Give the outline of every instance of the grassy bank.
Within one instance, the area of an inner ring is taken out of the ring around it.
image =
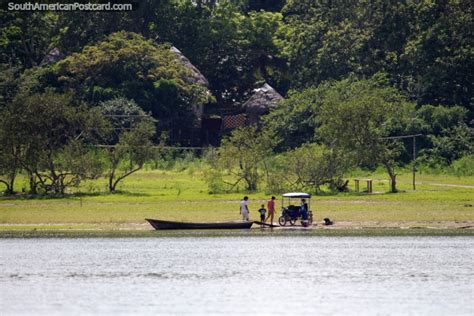
[[[181,172],[143,171],[126,179],[120,188],[123,193],[113,194],[104,193],[106,185],[104,179],[83,183],[75,194],[64,198],[46,198],[4,197],[0,198],[0,234],[38,234],[38,230],[61,231],[75,230],[74,234],[84,231],[86,235],[95,230],[142,236],[147,236],[149,227],[143,220],[148,217],[172,220],[195,221],[239,220],[239,201],[244,194],[249,195],[251,216],[257,218],[256,210],[270,195],[264,192],[251,193],[208,194],[206,185],[199,172]],[[375,194],[344,193],[340,194],[327,194],[313,197],[311,204],[317,223],[325,217],[329,217],[339,223],[344,222],[361,224],[351,228],[407,226],[402,224],[409,222],[409,227],[430,227],[437,226],[441,229],[449,229],[455,226],[470,226],[474,221],[474,207],[468,206],[474,204],[474,177],[459,177],[439,175],[417,175],[417,191],[411,191],[411,174],[407,173],[399,175],[399,187],[402,192],[395,194],[386,193],[390,186],[384,174],[363,175],[374,179],[373,187]],[[323,233],[316,230],[315,234]]]

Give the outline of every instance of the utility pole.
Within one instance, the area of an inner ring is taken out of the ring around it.
[[[413,143],[412,146],[412,165],[413,181],[412,179],[413,190],[416,190],[416,141],[416,137],[422,136],[422,134],[415,134],[413,135],[393,136],[380,138],[383,139],[387,139],[396,140],[401,139],[412,138]]]
[[[413,136],[413,170],[413,189],[415,192],[416,188],[416,183],[415,179],[416,175],[416,136]]]

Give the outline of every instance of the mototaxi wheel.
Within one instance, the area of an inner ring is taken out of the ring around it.
[[[296,219],[291,219],[289,220],[290,224],[290,225],[294,226],[296,222]]]
[[[278,220],[280,226],[285,226],[286,224],[286,218],[284,216],[280,216]]]

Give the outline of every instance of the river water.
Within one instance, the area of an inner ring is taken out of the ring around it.
[[[244,236],[240,237],[201,237],[105,239],[0,239],[0,315],[72,315],[95,314],[106,315],[135,314],[206,314],[366,315],[474,315],[474,237],[367,237]]]

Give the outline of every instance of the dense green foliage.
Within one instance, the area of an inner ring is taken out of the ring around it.
[[[204,143],[200,123],[201,117],[215,117],[238,111],[254,89],[267,82],[286,98],[256,128],[239,129],[225,139],[210,166],[208,178],[217,191],[227,172],[244,182],[247,189],[256,190],[263,177],[269,189],[288,182],[295,186],[313,185],[316,189],[325,184],[341,189],[343,175],[349,168],[385,166],[392,182],[392,191],[396,190],[396,168],[411,161],[411,139],[396,141],[386,137],[422,133],[417,140],[417,162],[434,169],[463,170],[471,164],[474,151],[473,109],[474,27],[472,4],[467,0],[416,0],[390,1],[235,0],[211,1],[167,0],[161,1],[141,0],[136,10],[128,12],[21,12],[0,10],[0,182],[13,194],[15,177],[20,171],[29,175],[31,191],[63,193],[67,186],[106,173],[109,179],[109,190],[113,191],[122,177],[143,167],[149,158],[165,155],[163,151],[148,152],[153,143],[177,145],[200,145]],[[169,49],[176,46],[206,78],[209,84],[194,80],[196,72]],[[144,116],[149,114],[153,119],[120,122],[104,119],[104,115],[119,114]],[[100,153],[96,146],[103,143],[118,146]],[[326,161],[339,162],[340,168],[332,168]]]
[[[180,49],[208,78],[215,96],[223,101],[241,97],[258,82],[265,79],[284,93],[289,86],[302,87],[318,84],[329,79],[342,79],[348,75],[369,76],[381,71],[388,73],[391,81],[419,104],[461,105],[472,110],[473,24],[472,6],[469,0],[451,0],[357,1],[348,3],[335,1],[217,1],[200,1],[178,0],[154,1],[142,0],[137,10],[129,12],[14,12],[2,11],[1,63],[28,68],[39,64],[51,48],[58,47],[65,55],[82,51],[84,47],[102,41],[110,34],[120,31],[134,32],[161,43],[171,43]],[[291,71],[286,70],[288,60]]]
[[[361,76],[370,76],[381,71],[388,73],[392,82],[420,104],[459,104],[472,109],[473,86],[472,73],[474,59],[472,30],[474,26],[471,1],[465,0],[431,1],[355,1],[351,2],[299,0],[288,2],[283,11],[285,26],[283,30],[283,52],[288,58],[294,70],[294,86],[309,86],[330,79],[341,79],[350,74]]]
[[[143,110],[150,112],[154,117],[159,118],[163,129],[167,129],[180,123],[184,126],[192,126],[194,122],[192,106],[207,102],[208,95],[205,88],[188,80],[189,70],[179,63],[167,46],[155,44],[134,33],[119,32],[111,35],[105,40],[95,45],[85,47],[81,52],[73,54],[53,65],[47,73],[43,74],[45,85],[56,87],[62,91],[74,91],[77,97],[93,104],[116,97],[125,97],[138,103]]]

